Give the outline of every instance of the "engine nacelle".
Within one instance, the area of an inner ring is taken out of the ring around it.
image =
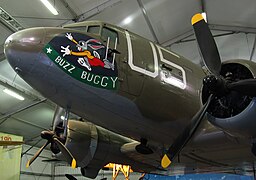
[[[133,140],[110,131],[100,127],[88,122],[77,121],[73,120],[68,120],[68,126],[67,137],[65,145],[77,161],[77,166],[81,167],[81,171],[82,175],[91,178],[95,178],[101,168],[103,168],[106,164],[111,163],[127,165],[130,165],[133,169],[135,171],[149,172],[156,168],[151,165],[146,164],[131,157],[130,158],[131,153],[133,154],[137,153],[134,146],[132,150],[129,145],[133,144],[138,146],[139,142]],[[64,159],[60,153],[59,158]]]
[[[210,106],[208,110],[207,117],[210,122],[217,127],[218,127],[229,134],[237,136],[250,137],[256,137],[256,97],[251,97],[240,94],[236,92],[231,91],[228,95],[225,95],[225,97],[221,97],[213,101]],[[221,71],[221,75],[226,79],[233,81],[237,81],[241,79],[246,79],[255,78],[256,71],[256,64],[250,61],[244,60],[235,60],[233,61],[228,61],[223,63]],[[204,103],[208,95],[203,88],[202,97]]]
[[[69,149],[71,153],[77,161],[77,166],[81,167],[81,173],[85,176],[91,178],[95,178],[97,175],[99,170],[107,164],[111,162],[116,163],[124,163],[126,157],[122,154],[120,150],[122,145],[127,143],[131,143],[133,141],[119,135],[88,122],[83,122],[79,121],[69,120],[68,123],[68,127],[67,138],[65,146]]]
[[[245,108],[242,112],[235,116],[227,118],[217,118],[209,114],[207,116],[208,120],[215,126],[220,128],[226,132],[232,135],[248,137],[256,137],[256,98],[253,98],[253,99],[246,109]]]

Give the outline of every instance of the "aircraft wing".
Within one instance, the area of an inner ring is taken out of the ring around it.
[[[253,171],[251,164],[244,162],[249,161],[254,158],[250,152],[250,148],[246,139],[231,136],[213,126],[208,122],[204,121],[200,127],[200,129],[194,136],[190,143],[182,150],[180,154],[172,163],[168,169],[162,169],[161,167],[157,167],[160,163],[162,157],[160,152],[155,152],[149,155],[143,155],[137,152],[135,148],[136,143],[129,143],[122,146],[121,151],[127,156],[135,161],[144,162],[142,163],[148,164],[155,165],[156,169],[152,173],[167,175],[191,174],[200,173],[228,173],[246,175],[250,175]]]

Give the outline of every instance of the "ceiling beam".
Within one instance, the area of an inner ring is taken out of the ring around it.
[[[12,90],[16,91],[21,94],[23,94],[31,98],[35,101],[44,101],[46,102],[45,103],[54,108],[55,108],[56,105],[52,102],[53,101],[48,100],[42,96],[35,93],[33,93],[17,85],[14,84],[16,83],[11,83],[6,79],[5,79],[0,76],[0,85],[1,85]],[[48,101],[45,101],[46,99]]]
[[[78,17],[78,14],[71,8],[66,0],[60,0],[60,1],[70,13],[72,16],[74,22]]]
[[[256,34],[256,28],[250,27],[234,26],[225,25],[209,24],[209,28],[212,30],[227,31],[235,32],[238,33],[242,32],[243,33],[249,33]]]
[[[1,85],[12,90],[17,91],[19,92],[17,93],[20,93],[32,98],[32,99],[37,100],[41,100],[45,98],[41,96],[40,96],[25,89],[20,87],[14,83],[12,83],[8,82],[8,80],[3,78],[2,79],[0,75],[0,85]]]
[[[214,39],[216,37],[228,36],[229,35],[238,34],[234,32],[226,32],[228,33],[224,33],[213,35]],[[188,38],[181,40],[175,43],[183,43],[187,42],[196,41],[196,39],[195,38],[187,39]]]
[[[0,22],[5,26],[12,32],[16,32],[23,29],[25,28],[13,17],[9,14],[2,8],[0,6]]]
[[[143,15],[150,30],[150,31],[153,36],[155,42],[158,43],[159,43],[159,41],[157,37],[151,22],[150,21],[149,16],[148,18],[147,12],[141,0],[137,0],[138,3]]]
[[[9,30],[13,33],[18,31],[22,29],[24,29],[24,27],[13,17],[9,14],[2,8],[0,6],[0,24],[2,24]],[[0,62],[4,60],[5,58],[6,60],[4,53],[4,44],[0,45]]]
[[[97,6],[82,14],[77,17],[75,21],[76,22],[84,21],[98,14],[103,11],[107,8],[111,6],[113,6],[121,2],[121,0],[108,0],[104,2]]]
[[[17,110],[4,115],[5,116],[1,116],[0,119],[1,123],[0,121],[0,125],[7,119],[16,114],[26,110],[37,105],[42,103],[46,101],[46,99],[42,99],[42,100],[35,102],[31,103],[33,104],[28,105],[25,107],[23,107]],[[2,120],[4,121],[1,121]]]
[[[209,24],[209,28],[212,30],[223,31],[227,31],[228,33],[224,35],[227,35],[239,33],[247,33],[256,34],[256,28],[248,27],[233,26],[223,25]],[[176,43],[183,42],[183,40],[188,38],[189,37],[194,35],[194,32],[192,28],[191,30],[187,31],[168,40],[160,44],[163,45],[161,46],[168,47]]]
[[[0,45],[0,62],[6,59],[4,52],[4,44]]]
[[[44,130],[48,130],[51,124],[49,124],[49,127],[43,127],[34,123],[30,122],[20,118],[14,117],[12,116],[11,118],[17,121],[21,122],[30,126],[31,126]]]
[[[161,46],[165,47],[169,47],[176,43],[177,43],[189,37],[194,35],[194,31],[192,29],[187,31],[186,31],[183,33],[162,43],[161,42]]]

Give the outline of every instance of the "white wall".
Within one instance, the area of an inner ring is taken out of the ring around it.
[[[29,168],[26,168],[26,164],[29,159],[34,155],[39,148],[35,147],[22,157],[21,166],[21,171],[20,180],[47,180],[51,179],[52,173],[52,164],[47,162],[42,162],[42,160],[45,160],[51,158],[51,152],[48,150],[44,150],[40,155],[33,163]],[[25,152],[27,149],[31,147],[32,146],[27,145],[23,145],[23,149],[22,152]]]

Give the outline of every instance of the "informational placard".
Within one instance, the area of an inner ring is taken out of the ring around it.
[[[23,137],[4,133],[0,133],[0,142],[2,142],[2,144],[0,144],[0,179],[7,180],[19,180],[20,176],[20,167],[21,159],[22,145],[5,145],[10,143],[3,143],[6,141],[23,141]]]

